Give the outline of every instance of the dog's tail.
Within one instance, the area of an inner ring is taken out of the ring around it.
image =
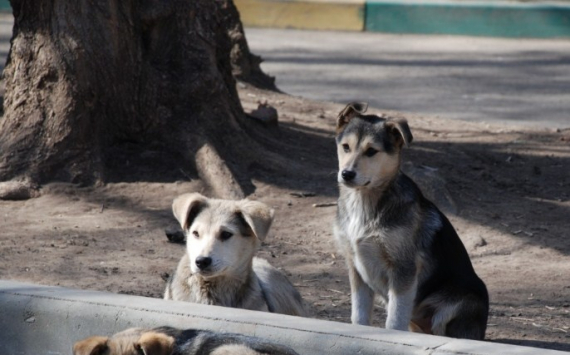
[[[256,274],[270,312],[299,316],[306,316],[306,311],[301,296],[297,290],[290,282],[284,274],[271,265],[265,259],[254,258],[253,263],[253,268]]]

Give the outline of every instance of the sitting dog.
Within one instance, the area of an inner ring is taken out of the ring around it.
[[[364,115],[367,104],[351,103],[338,115],[336,140],[339,163],[339,190],[338,208],[334,232],[340,249],[347,261],[351,288],[352,310],[351,321],[356,324],[370,325],[375,294],[380,295],[387,307],[386,329],[409,330],[459,338],[484,339],[489,304],[486,286],[474,271],[466,249],[449,221],[435,205],[424,197],[415,183],[400,170],[402,148],[412,142],[412,135],[405,119],[385,119],[375,115]]]
[[[300,295],[283,273],[270,265],[266,260],[254,257],[261,241],[265,239],[273,219],[273,210],[261,202],[246,200],[237,201],[209,199],[197,193],[180,195],[173,203],[173,212],[186,234],[187,251],[167,284],[164,299],[273,312],[301,316],[306,315]]]
[[[149,330],[138,328],[131,328],[116,334],[111,337],[93,336],[75,343],[73,349],[73,355],[230,355],[296,355],[297,353],[290,348],[280,345],[266,342],[259,338],[229,333],[216,333],[208,331],[191,329],[181,330],[169,327],[162,327]]]

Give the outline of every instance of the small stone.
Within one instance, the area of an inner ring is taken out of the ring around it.
[[[482,247],[487,245],[487,243],[485,239],[481,237],[479,237],[479,239],[475,241],[475,242],[473,246],[475,247],[473,248],[477,248]]]
[[[278,126],[278,111],[272,106],[266,103],[260,103],[257,109],[253,110],[249,115],[249,116],[262,123],[269,126]]]
[[[185,242],[185,234],[182,230],[178,229],[171,228],[167,228],[165,231],[166,236],[169,242],[171,243],[184,244]]]

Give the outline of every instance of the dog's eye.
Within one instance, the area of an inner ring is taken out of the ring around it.
[[[344,144],[342,145],[344,152],[349,152],[350,150],[350,148],[348,144]]]
[[[195,238],[199,238],[199,233],[197,231],[193,231],[192,233]]]
[[[371,157],[375,155],[375,154],[379,151],[373,148],[368,148],[365,152],[364,154],[368,157]]]
[[[223,231],[220,235],[220,239],[223,241],[230,239],[233,235],[232,233],[227,231]]]

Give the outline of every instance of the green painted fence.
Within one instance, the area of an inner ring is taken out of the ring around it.
[[[481,36],[518,37],[549,38],[570,36],[570,6],[566,4],[538,3],[529,4],[499,1],[478,2],[438,1],[377,1],[373,0],[366,3],[365,30],[392,33],[441,34]]]

